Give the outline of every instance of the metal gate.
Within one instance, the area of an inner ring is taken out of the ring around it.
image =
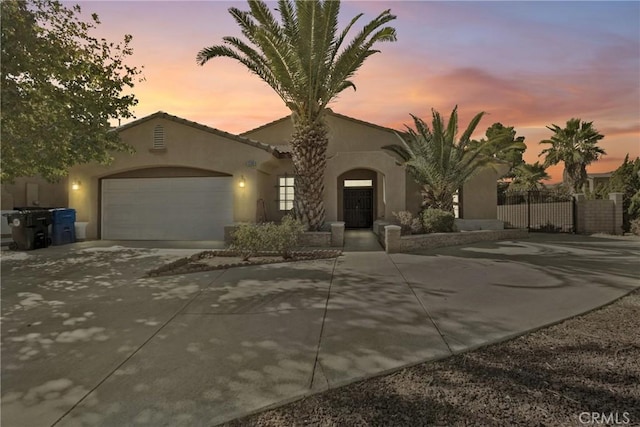
[[[345,228],[370,228],[373,223],[373,188],[344,188],[343,201]]]
[[[531,190],[529,191],[508,191],[498,194],[498,208],[497,216],[499,220],[504,221],[506,228],[526,228],[530,231],[549,232],[560,232],[571,233],[575,232],[575,215],[574,200],[572,196],[565,193],[549,190]]]

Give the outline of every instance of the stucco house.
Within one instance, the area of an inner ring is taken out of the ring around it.
[[[86,239],[166,240],[218,240],[223,238],[224,226],[235,222],[278,221],[292,206],[295,180],[287,143],[292,132],[291,117],[285,117],[239,135],[235,135],[163,112],[158,112],[116,128],[123,141],[134,147],[136,154],[118,153],[110,165],[84,164],[72,168],[67,179],[54,187],[60,197],[50,201],[39,200],[41,206],[60,204],[76,209],[78,222],[86,223]],[[418,212],[421,199],[418,187],[390,152],[380,149],[385,145],[399,143],[394,130],[328,111],[326,116],[329,132],[324,200],[327,222],[344,221],[347,228],[370,228],[376,219],[393,220],[392,212],[404,210]],[[460,217],[476,219],[496,219],[496,171],[486,170],[476,175],[462,190]],[[35,184],[27,179],[16,183],[12,188],[3,188],[3,192],[21,193],[20,185]]]
[[[596,173],[587,173],[587,181],[586,186],[589,192],[593,192],[598,188],[607,186],[613,173],[614,172]]]

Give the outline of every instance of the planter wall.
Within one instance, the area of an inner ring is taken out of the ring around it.
[[[576,203],[576,221],[575,225],[577,233],[582,234],[604,233],[611,234],[623,234],[623,193],[609,193],[609,200],[587,200],[584,194],[579,194],[575,195]]]
[[[467,244],[484,241],[493,241],[513,239],[522,239],[528,237],[528,231],[523,229],[487,230],[471,231],[447,233],[435,233],[419,235],[404,236],[400,236],[400,226],[389,225],[385,227],[385,249],[387,253],[408,252],[423,249],[431,249],[441,247]]]

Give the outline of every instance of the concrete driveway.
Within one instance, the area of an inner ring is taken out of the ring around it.
[[[338,259],[239,268],[222,271],[156,278],[143,278],[145,271],[202,249],[135,248],[101,242],[78,244],[23,253],[2,253],[2,426],[158,425],[210,426],[273,405],[410,364],[443,357],[552,323],[607,303],[640,286],[640,240],[558,235],[533,235],[529,240],[489,243],[390,256],[382,252],[348,252]]]

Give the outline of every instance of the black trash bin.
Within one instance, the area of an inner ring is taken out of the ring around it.
[[[28,210],[21,210],[14,213],[6,214],[8,223],[11,228],[13,241],[9,246],[10,249],[31,250],[48,247],[51,243],[48,232],[48,227],[51,222],[51,212],[47,210],[41,210],[30,209]]]
[[[52,218],[51,221],[52,227],[51,235],[52,245],[60,245],[72,243],[76,242],[75,233],[75,226],[76,212],[74,209],[62,208],[51,209]]]

